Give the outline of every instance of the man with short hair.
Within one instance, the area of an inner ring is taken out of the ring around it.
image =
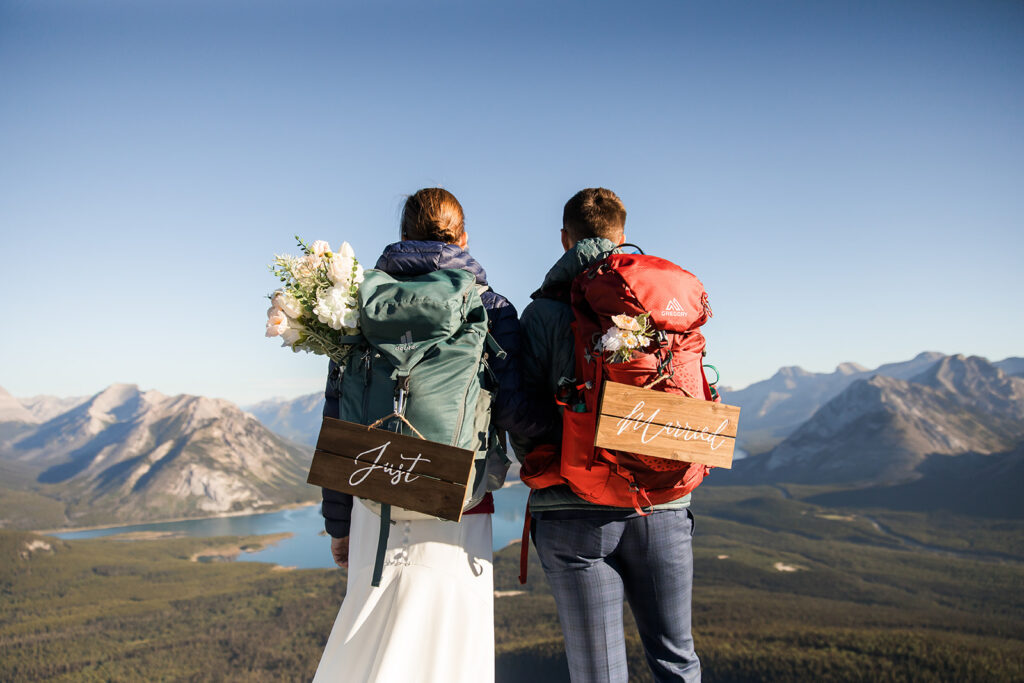
[[[636,620],[649,667],[657,681],[700,681],[700,666],[691,635],[692,540],[693,518],[689,511],[690,495],[654,507],[650,514],[641,514],[634,509],[596,505],[576,496],[566,484],[533,490],[529,502],[534,543],[555,599],[564,636],[572,682],[620,682],[628,679],[623,624],[623,599],[627,599]],[[521,317],[523,346],[522,359],[524,389],[537,400],[546,401],[555,409],[554,395],[574,374],[573,312],[569,302],[570,284],[578,274],[624,243],[625,209],[615,192],[602,188],[587,188],[574,195],[564,206],[561,240],[565,253],[552,267]],[[514,434],[512,442],[521,461],[537,446],[561,445],[561,422],[556,420],[551,431],[536,439]]]

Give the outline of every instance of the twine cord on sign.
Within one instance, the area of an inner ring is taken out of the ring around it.
[[[427,440],[405,417],[397,412],[393,412],[393,413],[379,419],[373,423],[367,426],[367,430],[377,427],[392,418],[396,417],[408,426],[417,436],[423,440]]]

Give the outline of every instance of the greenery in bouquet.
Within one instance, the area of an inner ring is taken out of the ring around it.
[[[267,312],[266,337],[281,337],[284,346],[296,352],[304,351],[327,356],[339,363],[343,363],[354,347],[350,338],[359,334],[358,288],[363,279],[363,268],[359,263],[351,246],[345,241],[337,251],[332,251],[327,241],[317,240],[308,245],[296,235],[297,242],[302,252],[302,256],[276,255],[269,268],[282,284],[269,297],[271,305]]]
[[[623,314],[612,317],[613,326],[606,331],[597,344],[596,350],[607,353],[609,362],[623,362],[631,359],[634,350],[646,348],[650,343],[654,335],[655,330],[650,323],[648,313],[644,313],[634,317]]]

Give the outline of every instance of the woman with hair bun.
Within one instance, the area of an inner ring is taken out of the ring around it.
[[[391,526],[379,588],[370,585],[381,520],[370,505],[344,494],[324,488],[322,510],[336,564],[348,568],[347,592],[318,666],[315,681],[430,683],[487,683],[494,680],[493,580],[491,518],[494,508],[490,492],[457,523],[435,519],[398,519]],[[473,274],[480,288],[490,333],[507,354],[505,358],[490,357],[487,361],[498,381],[490,419],[498,429],[539,435],[545,432],[554,415],[532,416],[519,378],[520,328],[517,314],[510,301],[488,288],[485,271],[466,250],[468,240],[462,207],[452,193],[440,188],[425,188],[406,198],[400,223],[401,241],[387,246],[374,267],[397,278],[417,276],[443,269],[461,269]],[[324,416],[339,417],[339,383],[328,380]],[[332,362],[329,377],[337,377],[337,369]]]

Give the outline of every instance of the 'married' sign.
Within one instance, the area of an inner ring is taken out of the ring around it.
[[[605,381],[599,412],[595,443],[597,447],[687,462],[694,462],[717,467],[731,468],[740,408],[733,406]]]
[[[475,454],[471,451],[335,419],[324,417],[307,482],[352,495],[453,521],[460,521]]]

